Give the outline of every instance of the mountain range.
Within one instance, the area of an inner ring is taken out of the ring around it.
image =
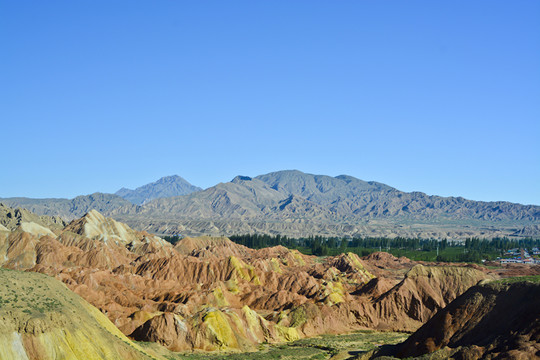
[[[297,170],[285,170],[253,177],[237,176],[231,182],[221,183],[204,190],[190,184],[180,176],[169,176],[133,190],[122,188],[114,194],[97,193],[70,199],[39,199],[17,198],[0,199],[5,204],[14,207],[24,207],[40,215],[59,216],[69,220],[83,215],[90,210],[94,209],[127,223],[134,228],[160,234],[207,235],[227,235],[247,233],[261,233],[294,236],[322,235],[329,236],[403,236],[462,238],[470,236],[492,237],[499,236],[540,236],[540,206],[519,204],[501,201],[489,202],[468,200],[461,197],[448,197],[432,196],[419,192],[404,192],[387,185],[372,181],[364,181],[347,175],[333,176],[307,174]]]
[[[327,334],[344,334],[359,330],[414,333],[407,341],[393,346],[369,346],[375,351],[362,354],[343,352],[340,359],[390,358],[386,355],[442,359],[512,358],[521,359],[535,358],[540,351],[538,343],[540,285],[530,282],[539,280],[537,275],[517,281],[511,276],[540,274],[538,266],[517,265],[488,268],[473,264],[424,263],[378,251],[362,258],[351,252],[327,257],[310,256],[281,246],[253,250],[223,237],[185,237],[174,245],[154,235],[139,231],[93,210],[67,224],[56,219],[0,205],[0,359],[49,359],[160,360],[190,357],[207,358],[205,351],[251,351],[240,358],[291,358],[287,356],[269,356],[262,345],[277,344]],[[323,355],[300,357],[295,344],[292,358],[328,358]],[[330,356],[337,347],[327,347]],[[255,350],[263,350],[258,357],[253,356]],[[390,340],[383,336],[376,344]]]

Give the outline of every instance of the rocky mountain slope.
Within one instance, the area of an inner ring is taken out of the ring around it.
[[[506,202],[485,202],[468,200],[460,197],[447,197],[431,196],[418,192],[407,193],[377,182],[368,182],[344,175],[335,177],[308,174],[292,170],[271,173],[254,177],[238,176],[228,183],[221,183],[208,189],[174,197],[162,197],[180,191],[188,191],[181,180],[168,177],[133,191],[124,189],[118,193],[143,205],[136,205],[116,195],[98,194],[78,197],[74,199],[44,199],[40,200],[19,198],[1,199],[8,205],[25,207],[39,214],[63,216],[68,219],[79,217],[93,208],[126,223],[135,228],[161,234],[208,235],[228,235],[250,233],[279,234],[298,237],[316,234],[330,236],[394,236],[450,238],[512,236],[540,236],[540,206],[515,204]]]
[[[418,219],[427,220],[437,218],[445,218],[451,220],[487,220],[494,221],[513,220],[540,221],[540,206],[514,204],[505,202],[481,202],[468,200],[461,198],[430,196],[418,192],[406,193],[376,182],[367,182],[348,176],[333,177],[307,174],[297,171],[282,171],[253,178],[238,176],[229,183],[219,184],[211,188],[188,196],[154,200],[138,210],[138,214],[148,214],[156,217],[177,216],[188,216],[201,219],[207,218],[278,219],[289,219],[291,203],[295,207],[294,216],[298,218],[309,218],[326,220],[381,219]]]
[[[161,198],[175,197],[176,196],[185,195],[202,190],[200,187],[194,186],[178,175],[171,176],[167,176],[160,179],[155,182],[139,187],[134,190],[123,188],[116,192],[115,194],[135,204],[140,205],[150,200]]]
[[[467,200],[462,198],[430,196],[419,192],[407,193],[376,182],[367,182],[348,176],[333,177],[307,174],[297,171],[281,171],[252,178],[239,175],[229,183],[223,183],[202,191],[186,196],[154,200],[137,209],[129,208],[115,210],[112,215],[138,228],[160,233],[180,233],[190,235],[210,234],[275,233],[292,236],[307,236],[315,234],[335,236],[404,236],[464,238],[470,236],[494,237],[499,236],[532,236],[539,235],[540,206],[514,204],[506,202],[482,202]]]
[[[49,228],[53,231],[63,229],[67,223],[61,218],[57,216],[39,216],[32,212],[25,209],[13,208],[3,205],[5,204],[0,203],[0,224],[4,230],[14,230],[23,223],[34,223]]]
[[[91,210],[96,210],[100,212],[107,213],[119,208],[129,209],[135,205],[117,195],[100,193],[95,193],[90,195],[83,195],[70,199],[42,199],[20,198],[4,198],[0,199],[0,203],[10,207],[18,207],[26,209],[36,214],[43,215],[60,217],[68,221],[82,216]]]
[[[531,359],[540,358],[540,285],[536,276],[536,282],[521,280],[487,282],[472,287],[436,314],[402,344],[383,349],[370,357],[375,359],[387,355],[392,355],[401,358],[413,358],[430,355],[434,359]]]
[[[40,225],[30,226],[25,221],[15,229],[0,231],[0,266],[43,273],[55,277],[104,313],[125,334],[139,340],[157,342],[174,351],[195,349],[208,350],[253,349],[262,342],[280,342],[326,333],[340,333],[360,329],[389,329],[413,332],[434,314],[473,284],[490,277],[485,270],[472,267],[419,265],[381,253],[362,259],[351,253],[327,258],[323,260],[281,247],[254,250],[236,244],[225,238],[208,237],[183,239],[174,246],[148,233],[135,231],[126,225],[105,217],[96,211],[92,211],[81,218],[73,221],[61,230],[54,232]]]
[[[135,343],[130,340],[115,327],[104,314],[70,290],[58,280],[42,274],[0,269],[0,359],[11,360],[46,359],[64,359],[83,360],[92,359],[115,360],[154,359]]]

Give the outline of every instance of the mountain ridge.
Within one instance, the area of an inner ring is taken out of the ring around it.
[[[253,177],[238,175],[230,181],[183,195],[143,200],[142,204],[135,204],[115,194],[93,194],[72,199],[33,199],[13,198],[0,200],[11,206],[24,206],[37,213],[47,215],[59,215],[69,219],[76,218],[93,209],[123,221],[136,228],[162,234],[171,233],[181,233],[192,236],[201,235],[229,235],[252,232],[298,236],[312,235],[305,232],[308,227],[322,229],[322,234],[328,236],[381,236],[436,237],[460,238],[474,236],[486,237],[507,236],[540,236],[540,206],[519,204],[502,201],[488,202],[469,200],[462,197],[444,197],[417,192],[405,192],[375,181],[366,181],[347,175],[332,176],[308,174],[297,170],[283,170]],[[151,188],[159,182],[162,186],[158,192],[165,193],[166,184],[172,184],[173,192],[178,177],[165,177],[155,182],[138,188]],[[240,227],[236,222],[244,222]]]
[[[117,191],[115,194],[135,204],[140,205],[146,202],[157,198],[170,197],[185,195],[202,190],[202,188],[192,185],[183,178],[177,175],[172,175],[163,177],[156,181],[139,187],[133,190],[125,188],[124,187]]]
[[[19,207],[24,208],[38,215],[59,216],[66,220],[71,220],[82,216],[89,211],[93,209],[106,213],[116,208],[134,206],[132,203],[116,195],[96,192],[88,195],[81,195],[71,199],[58,198],[42,199],[36,199],[20,197],[12,198],[0,198],[0,202],[11,207]]]

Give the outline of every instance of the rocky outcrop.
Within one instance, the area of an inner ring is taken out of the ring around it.
[[[208,351],[219,350],[246,349],[263,341],[272,343],[298,340],[300,336],[295,328],[277,325],[265,319],[246,305],[240,309],[219,309],[211,307],[204,308],[185,319],[175,313],[165,313],[154,317],[135,330],[131,335],[135,340],[153,341],[161,344],[174,351],[182,351],[194,349],[200,349]]]
[[[39,216],[32,212],[25,209],[16,208],[12,208],[0,203],[0,231],[5,230],[13,231],[24,223],[32,223],[46,228],[50,231],[63,229],[67,223],[63,219],[57,216]]]
[[[227,238],[223,237],[218,237],[203,236],[195,238],[186,237],[177,242],[174,247],[177,252],[183,255],[188,255],[196,257],[220,257],[231,256],[242,257],[252,255],[254,251],[244,246],[234,243]]]
[[[376,299],[374,306],[375,315],[371,318],[373,322],[372,327],[382,330],[401,331],[415,331],[438,311],[444,307],[472,286],[489,277],[483,272],[473,268],[450,266],[430,266],[416,265],[408,272],[400,283]]]
[[[531,359],[540,357],[540,284],[526,281],[515,282],[487,282],[471,288],[434,316],[423,326],[403,343],[393,350],[393,354],[402,357],[410,357],[423,355],[439,350],[449,358],[456,359]]]
[[[540,224],[535,224],[537,225],[528,225],[521,228],[514,232],[512,235],[516,236],[529,237],[533,237],[537,236],[540,232]]]
[[[94,240],[101,244],[107,245],[112,244],[125,247],[131,252],[137,254],[147,254],[151,252],[159,252],[159,255],[164,256],[168,255],[172,253],[172,246],[164,240],[148,233],[135,231],[125,224],[118,222],[113,219],[105,217],[95,210],[92,210],[80,219],[71,222],[63,231],[67,236],[61,237],[63,243],[70,245],[72,244],[72,238],[68,234],[74,234],[79,235],[84,239]]]

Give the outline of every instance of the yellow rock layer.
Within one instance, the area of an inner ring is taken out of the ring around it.
[[[108,319],[105,315],[78,296],[67,289],[61,282],[42,274],[0,269],[0,342],[0,360],[58,359],[75,360],[120,360],[153,359],[145,351],[122,334]]]

